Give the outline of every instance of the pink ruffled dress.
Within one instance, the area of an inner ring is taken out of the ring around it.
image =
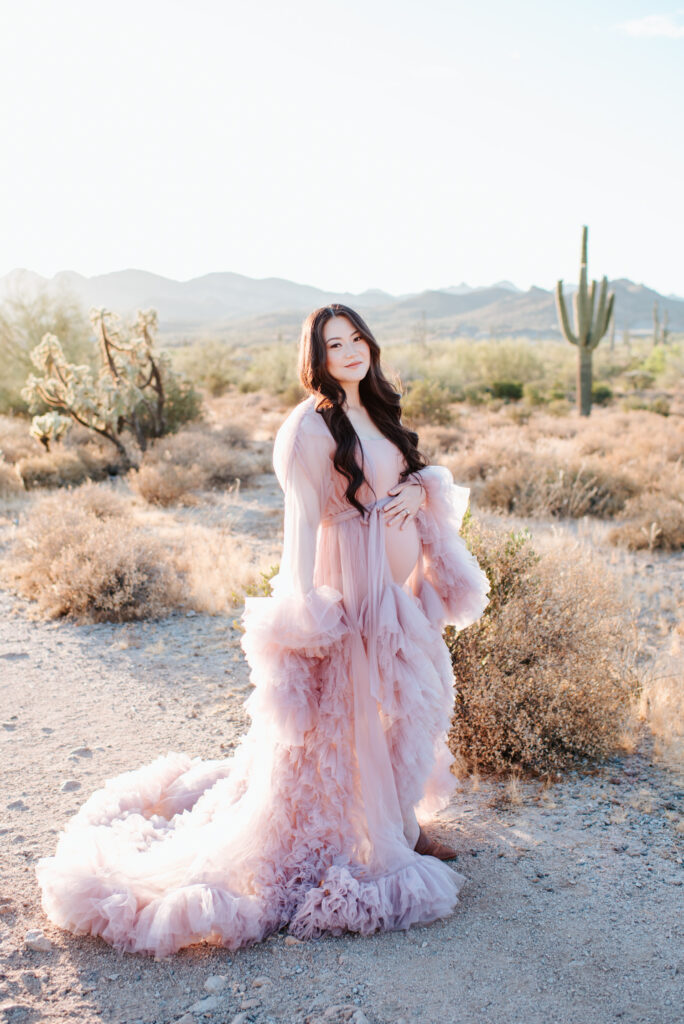
[[[199,941],[234,949],[260,941],[281,928],[302,939],[332,934],[406,928],[451,914],[464,879],[449,863],[414,852],[419,822],[447,805],[455,786],[446,739],[453,705],[453,676],[441,629],[448,622],[460,630],[478,619],[488,603],[489,581],[458,533],[470,490],[455,485],[448,469],[432,465],[419,472],[427,496],[417,515],[402,529],[385,523],[383,508],[405,462],[389,439],[359,440],[358,451],[366,479],[358,496],[369,511],[364,518],[345,499],[346,480],[332,466],[335,443],[311,396],[293,409],[279,430],[274,447],[274,468],[285,495],[285,531],[282,558],[271,596],[246,599],[242,644],[255,686],[246,702],[252,724],[231,757],[211,761],[172,751],[145,765],[105,781],[60,832],[55,855],[36,862],[43,909],[52,922],[75,933],[99,935],[117,949],[163,957]]]

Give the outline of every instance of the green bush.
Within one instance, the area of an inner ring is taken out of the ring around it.
[[[591,392],[592,402],[599,405],[607,405],[613,398],[613,391],[607,384],[594,382]]]
[[[523,396],[523,386],[522,382],[514,380],[494,380],[491,385],[491,393],[494,398],[506,400],[520,400]]]
[[[450,403],[452,399],[449,391],[434,380],[421,379],[410,383],[402,399],[402,410],[403,418],[410,423],[415,424],[428,423],[436,425],[445,425],[451,422],[452,418]]]
[[[164,434],[173,434],[183,425],[198,420],[203,415],[203,403],[201,394],[196,390],[190,380],[166,373],[163,375],[165,390],[164,412],[165,426]],[[146,437],[150,438],[154,437],[154,425],[150,416],[147,406],[140,405],[137,412],[138,418]]]

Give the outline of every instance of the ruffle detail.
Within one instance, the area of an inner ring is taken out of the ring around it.
[[[316,888],[309,891],[290,922],[288,931],[300,939],[315,938],[326,932],[336,936],[348,930],[367,935],[376,931],[406,929],[416,922],[427,923],[449,915],[458,903],[458,894],[466,878],[435,858],[417,856],[394,872],[368,879],[357,877],[346,866],[332,865]]]
[[[455,484],[449,470],[440,466],[427,466],[416,474],[424,484],[427,492],[427,502],[416,514],[416,523],[424,553],[425,577],[441,601],[442,611],[439,617],[439,625],[452,625],[458,630],[462,630],[479,619],[489,603],[490,582],[459,533],[468,503],[470,489]],[[433,604],[429,614],[434,622],[436,612]],[[429,594],[425,603],[429,605]]]
[[[255,687],[244,706],[253,719],[269,720],[275,737],[284,744],[301,745],[306,731],[316,727],[321,693],[330,659],[342,655],[342,643],[350,628],[345,618],[342,594],[328,586],[322,586],[302,594],[278,594],[270,597],[246,599],[242,620],[244,627],[241,645],[251,669],[251,679]]]

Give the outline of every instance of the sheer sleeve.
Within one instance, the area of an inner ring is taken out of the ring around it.
[[[431,465],[409,476],[422,484],[425,490],[425,499],[416,516],[416,523],[423,547],[425,577],[439,597],[443,610],[442,623],[454,625],[459,631],[479,619],[489,603],[490,584],[488,578],[460,535],[460,528],[468,505],[470,489],[454,483],[452,475],[446,467]]]
[[[278,432],[274,445],[273,462],[277,478],[284,492],[284,536],[279,572],[271,581],[272,596],[247,598],[242,618],[243,632],[241,643],[251,670],[250,677],[255,689],[244,704],[251,714],[258,706],[260,720],[270,719],[275,733],[285,743],[300,744],[306,730],[313,727],[317,719],[317,694],[322,663],[349,632],[341,593],[326,584],[314,588],[318,530],[332,480],[331,438],[316,420],[312,420],[309,407],[304,402],[290,414]]]
[[[284,492],[284,538],[280,570],[273,588],[282,593],[305,594],[313,589],[317,534],[331,480],[332,464],[330,458],[330,444],[325,436],[310,427],[305,420],[294,426],[286,422],[277,434],[274,446],[273,461],[277,477]]]

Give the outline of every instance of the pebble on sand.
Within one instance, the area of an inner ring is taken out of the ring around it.
[[[25,946],[29,949],[36,951],[50,951],[53,947],[52,943],[48,937],[39,929],[32,929],[27,932],[24,939]]]
[[[217,993],[223,990],[227,983],[227,975],[211,975],[204,981],[204,990],[210,993]]]
[[[81,783],[76,780],[69,779],[62,783],[60,790],[62,792],[68,792],[77,790],[81,788]]]

